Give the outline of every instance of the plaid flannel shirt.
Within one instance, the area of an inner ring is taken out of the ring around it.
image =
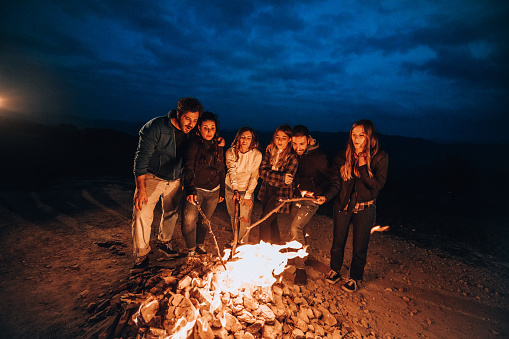
[[[293,184],[287,185],[284,182],[285,173],[289,173],[294,177],[298,167],[298,161],[297,156],[293,152],[289,154],[286,160],[278,170],[273,170],[270,161],[271,156],[270,152],[266,152],[262,160],[259,171],[260,171],[260,177],[263,180],[257,198],[262,201],[269,198],[266,195],[268,184],[277,188],[276,193],[277,204],[279,204],[279,199],[290,199],[293,195]],[[279,213],[289,213],[291,204],[287,203],[279,210]]]
[[[375,200],[373,200],[366,202],[356,203],[353,209],[353,213],[357,213],[365,209],[371,205],[375,203]],[[344,211],[347,211],[350,201],[349,202],[346,207],[345,205]]]

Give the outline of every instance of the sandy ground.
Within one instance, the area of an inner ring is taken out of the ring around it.
[[[24,189],[5,185],[0,188],[0,301],[0,338],[75,338],[82,334],[89,315],[86,310],[88,304],[107,294],[128,278],[133,261],[130,227],[133,181],[114,178],[101,178],[94,180],[72,180],[32,189]],[[361,333],[383,338],[482,338],[509,337],[508,298],[509,265],[471,251],[457,244],[451,252],[446,246],[431,249],[419,247],[410,241],[393,236],[389,233],[374,233],[371,242],[363,289],[354,294],[347,294],[337,287],[337,299],[346,309],[352,323],[362,329]],[[321,280],[327,269],[331,239],[332,220],[328,216],[316,215],[308,226],[311,256],[317,261],[307,270],[319,273],[310,275]],[[229,219],[223,202],[211,220],[221,248],[231,239],[232,233],[228,231]],[[151,262],[161,266],[174,267],[176,262],[165,259],[160,252],[150,254]],[[282,215],[280,222],[285,240],[289,240],[289,218]],[[175,244],[182,248],[184,244],[179,227],[175,234]],[[352,247],[347,247],[344,271],[348,266]],[[209,251],[215,250],[209,236],[206,245]],[[254,219],[260,214],[260,206],[255,204]],[[253,232],[251,240],[255,240],[257,232]]]

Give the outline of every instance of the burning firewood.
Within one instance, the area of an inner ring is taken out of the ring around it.
[[[283,276],[289,258],[308,255],[299,243],[294,241],[283,245],[274,245],[263,242],[259,244],[239,246],[229,262],[219,256],[219,260],[210,254],[187,258],[183,264],[173,269],[152,270],[133,275],[111,299],[102,301],[88,321],[93,325],[84,337],[121,338],[135,337],[140,339],[159,338],[177,339],[182,338],[210,339],[215,338],[281,338],[285,337],[306,338],[324,337],[328,334],[343,337],[352,331],[353,325],[346,321],[337,300],[341,298],[332,285],[325,284],[323,279],[311,280],[307,287],[284,283]],[[285,199],[281,204],[292,201],[305,200],[310,198]],[[283,251],[289,248],[293,251]]]
[[[127,289],[112,298],[118,300],[118,306],[109,306],[93,316],[98,325],[94,330],[90,330],[88,337],[98,336],[98,330],[104,338],[125,338],[129,337],[148,338],[224,338],[243,337],[249,333],[255,337],[266,338],[282,338],[284,333],[291,336],[293,332],[301,333],[306,337],[314,337],[327,331],[332,333],[337,324],[336,316],[322,306],[325,294],[319,294],[310,289],[285,283],[281,276],[286,266],[287,258],[298,252],[279,252],[283,246],[262,243],[257,245],[245,245],[240,247],[233,260],[225,263],[226,267],[210,254],[198,257],[191,257],[181,266],[173,270],[165,269],[155,272],[144,272],[132,277],[127,285]],[[320,280],[312,284],[320,291],[330,287]]]

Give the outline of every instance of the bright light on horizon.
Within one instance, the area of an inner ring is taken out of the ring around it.
[[[13,99],[4,95],[0,95],[0,109],[5,110],[12,110],[13,108]]]
[[[25,114],[30,112],[34,112],[33,106],[33,100],[28,95],[19,93],[19,92],[13,90],[6,93],[0,94],[0,109],[4,111],[15,112],[19,114]]]

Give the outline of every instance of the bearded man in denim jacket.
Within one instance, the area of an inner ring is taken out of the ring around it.
[[[182,195],[180,180],[182,157],[189,132],[195,127],[199,117],[203,111],[203,106],[196,98],[183,98],[178,101],[176,110],[170,111],[167,115],[155,118],[146,123],[139,132],[139,141],[134,161],[134,172],[136,184],[134,199],[132,231],[135,262],[134,269],[148,267],[148,255],[151,250],[150,243],[151,226],[153,219],[153,214],[156,204],[161,200],[162,212],[158,236],[160,249],[169,257],[175,257],[179,254],[172,248],[171,241],[178,216],[178,210]]]

